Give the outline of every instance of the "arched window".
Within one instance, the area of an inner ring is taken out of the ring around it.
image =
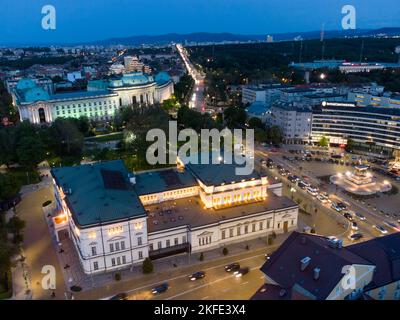
[[[38,110],[39,118],[40,123],[46,123],[46,119],[45,112],[43,108],[39,108]]]

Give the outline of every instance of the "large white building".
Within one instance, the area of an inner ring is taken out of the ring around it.
[[[34,124],[45,123],[50,123],[59,117],[71,117],[78,118],[82,116],[86,116],[90,119],[97,121],[104,121],[111,120],[117,110],[126,106],[134,104],[147,105],[151,105],[169,98],[173,92],[173,83],[167,73],[162,72],[153,77],[137,71],[137,73],[125,74],[117,80],[97,80],[89,83],[86,91],[62,93],[50,93],[30,79],[20,79],[12,92],[14,104],[18,107],[21,121],[27,120]]]
[[[176,168],[172,168],[133,174],[128,172],[122,161],[101,162],[73,167],[55,168],[51,171],[54,181],[56,208],[53,220],[57,237],[67,233],[75,245],[83,270],[87,274],[117,270],[141,263],[146,258],[155,259],[184,252],[194,253],[222,247],[228,244],[266,236],[274,232],[281,233],[296,229],[298,216],[298,206],[291,200],[282,196],[282,184],[254,172],[247,176],[236,176],[235,171],[236,166],[222,163],[217,165],[185,164],[178,159]]]
[[[281,102],[277,102],[272,105],[271,110],[271,125],[274,125],[280,127],[282,131],[284,139],[286,143],[305,143],[309,142],[311,135],[311,130],[312,110],[309,108],[301,105],[297,105],[294,103]]]

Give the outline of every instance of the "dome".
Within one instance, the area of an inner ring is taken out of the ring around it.
[[[124,85],[137,85],[149,83],[150,81],[149,77],[140,72],[136,72],[138,73],[129,73],[124,75],[121,79]]]
[[[164,72],[162,72],[158,73],[155,77],[155,81],[158,83],[156,84],[162,84],[170,81],[171,79],[168,73]]]
[[[27,78],[23,78],[18,81],[17,86],[16,85],[17,90],[24,90],[31,89],[36,87],[36,83],[31,79]]]
[[[43,89],[39,87],[35,87],[26,91],[25,96],[25,102],[32,102],[49,100],[50,98],[48,93]]]

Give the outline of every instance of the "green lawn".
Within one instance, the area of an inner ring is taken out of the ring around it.
[[[117,141],[122,140],[123,136],[123,133],[121,132],[115,132],[117,133],[113,133],[102,136],[92,137],[86,139],[87,141],[96,142],[102,142]]]
[[[40,177],[38,173],[39,172],[27,170],[22,168],[12,168],[7,172],[12,175],[18,180],[21,185],[35,184],[40,182]]]

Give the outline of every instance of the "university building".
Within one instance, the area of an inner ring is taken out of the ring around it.
[[[86,91],[62,93],[52,93],[46,90],[31,79],[20,79],[12,92],[14,105],[18,107],[21,121],[27,120],[34,124],[45,123],[50,123],[59,117],[72,117],[77,118],[85,116],[94,121],[104,121],[111,120],[119,109],[132,104],[151,105],[169,98],[173,93],[173,83],[168,74],[164,72],[161,72],[155,76],[148,75],[141,72],[125,74],[118,79],[110,80],[99,80],[89,81]]]
[[[56,205],[53,221],[57,238],[67,236],[71,238],[75,246],[84,272],[88,274],[112,271],[142,263],[146,257],[154,259],[185,252],[194,253],[222,247],[229,244],[266,236],[272,233],[280,233],[292,231],[297,227],[298,205],[282,195],[282,184],[273,179],[255,172],[245,176],[236,176],[236,165],[222,163],[213,165],[185,164],[177,158],[177,167],[136,173],[129,173],[121,160],[89,164],[72,167],[53,168],[51,172],[54,182]]]

